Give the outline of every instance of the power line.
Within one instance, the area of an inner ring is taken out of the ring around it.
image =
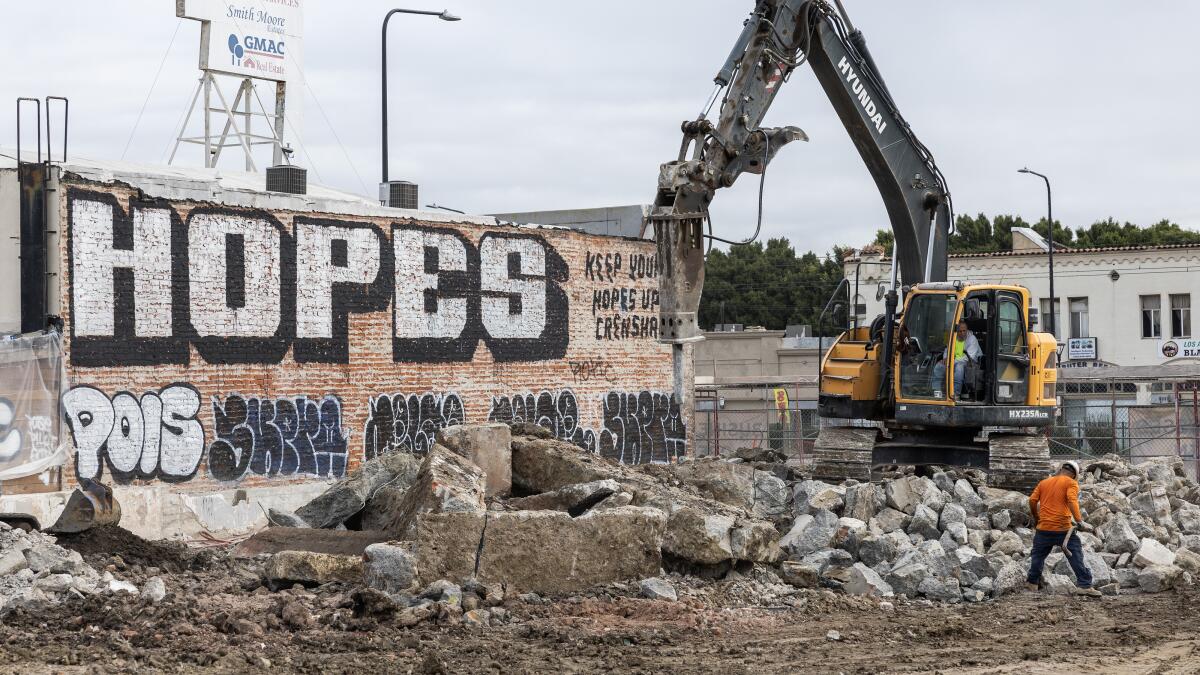
[[[162,57],[144,101],[142,105],[126,143],[121,156],[122,161],[125,157],[154,90],[175,40],[184,19],[181,18],[177,20],[177,24],[165,52]]]

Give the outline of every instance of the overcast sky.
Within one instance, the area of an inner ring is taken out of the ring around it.
[[[1144,225],[1165,217],[1200,230],[1200,142],[1196,133],[1198,62],[1193,32],[1200,23],[1200,2],[1134,3],[1103,0],[968,2],[961,0],[846,0],[853,21],[862,29],[901,111],[938,160],[961,213],[1015,213],[1031,220],[1044,216],[1044,188],[1037,179],[1015,173],[1025,164],[1052,177],[1057,218],[1073,228],[1110,216]],[[477,213],[645,203],[653,199],[658,164],[676,157],[680,121],[696,116],[752,2],[747,0],[607,0],[602,3],[555,0],[445,0],[448,4],[406,6],[456,12],[464,21],[449,24],[430,17],[398,16],[391,21],[391,177],[418,181],[422,199]],[[172,0],[57,1],[0,5],[6,40],[0,41],[0,88],[10,96],[61,94],[71,99],[71,153],[91,157],[163,163],[196,83],[199,23],[175,18]],[[379,179],[379,22],[392,4],[375,0],[305,0],[303,127],[289,138],[314,181],[373,196]],[[765,122],[770,125],[794,124],[806,130],[812,142],[791,144],[774,160],[767,176],[764,233],[787,236],[800,250],[864,244],[888,222],[876,188],[810,71],[803,70],[783,88]],[[714,223],[724,237],[739,238],[753,230],[757,176],[746,176],[714,201]],[[15,144],[12,104],[0,106],[1,146]],[[200,149],[182,149],[176,164],[201,165]],[[126,146],[148,92],[148,104],[126,152]]]

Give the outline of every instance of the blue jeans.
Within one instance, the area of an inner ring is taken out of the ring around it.
[[[944,390],[945,385],[945,373],[946,367],[944,361],[940,361],[932,368],[932,378],[931,382],[933,390],[938,391]],[[954,374],[954,389],[956,396],[961,396],[963,385],[965,372],[966,360],[955,361]]]
[[[1041,578],[1045,560],[1054,547],[1061,545],[1065,536],[1066,531],[1049,531],[1037,530],[1034,537],[1027,580],[1031,584],[1038,583]],[[1073,531],[1065,548],[1072,554],[1066,558],[1075,576],[1077,588],[1091,588],[1093,581],[1092,576],[1084,561],[1084,554],[1079,536]]]

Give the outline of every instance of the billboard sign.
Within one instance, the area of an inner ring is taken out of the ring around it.
[[[210,0],[176,0],[177,16],[202,21],[200,68],[240,76],[276,81],[286,81],[299,78],[302,49],[302,0],[245,0],[233,3]]]

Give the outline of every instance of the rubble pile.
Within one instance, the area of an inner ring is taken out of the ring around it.
[[[333,550],[323,541],[320,550],[278,550],[265,561],[262,579],[271,590],[357,580],[365,585],[356,601],[356,614],[388,613],[402,623],[460,617],[463,622],[486,624],[496,618],[486,604],[508,596],[573,594],[611,582],[645,581],[644,594],[668,598],[672,593],[655,581],[665,569],[720,577],[740,565],[776,565],[781,558],[779,525],[790,523],[790,492],[784,479],[746,464],[698,461],[668,466],[629,467],[589,454],[535,426],[490,424],[445,428],[424,456],[396,454],[374,458],[293,514],[272,510],[270,521],[277,527],[363,530],[355,542],[374,539],[359,556]],[[296,548],[303,548],[310,536],[297,534]],[[433,589],[450,589],[444,597]]]
[[[166,596],[166,584],[157,576],[147,580],[142,589],[113,575],[114,570],[105,570],[102,574],[86,563],[80,553],[60,547],[55,537],[38,531],[28,531],[0,522],[0,614],[19,609],[34,611],[74,598],[82,599],[94,595],[114,593],[142,594],[154,603]]]
[[[707,578],[736,579],[748,569],[768,569],[789,588],[834,590],[858,596],[922,598],[946,603],[979,602],[1024,588],[1033,533],[1026,494],[987,487],[985,473],[975,470],[893,471],[875,483],[847,480],[837,485],[808,479],[771,451],[745,450],[728,459],[692,460],[669,465],[625,466],[584,452],[535,425],[492,425],[447,428],[423,457],[386,455],[370,462],[293,515],[277,513],[276,524],[382,530],[361,557],[282,551],[268,562],[265,573],[270,587],[365,579],[366,588],[404,617],[466,616],[453,599],[434,597],[435,586],[486,589],[480,599],[536,593],[567,595],[610,583],[639,582],[646,597],[670,598],[659,579],[664,572]],[[1106,594],[1162,591],[1200,578],[1200,485],[1185,477],[1180,461],[1159,460],[1133,466],[1113,455],[1088,464],[1082,476],[1080,501],[1092,530],[1079,532],[1096,587]],[[1066,557],[1059,549],[1048,557],[1043,582],[1050,593],[1072,593],[1075,586]]]
[[[982,471],[938,471],[929,476],[895,475],[875,484],[848,480],[837,486],[806,479],[793,484],[794,521],[779,543],[787,558],[781,565],[782,577],[801,587],[834,587],[849,593],[885,597],[900,595],[946,602],[976,602],[1014,592],[1024,585],[1033,533],[1027,494],[986,487]],[[1132,466],[1113,454],[1087,464],[1080,478],[1080,504],[1091,531],[1078,531],[1095,587],[1107,594],[1163,591],[1178,585],[1190,586],[1200,575],[1200,485],[1186,477],[1179,459],[1161,459]],[[1075,588],[1068,561],[1058,548],[1048,556],[1042,582],[1048,592],[1070,594]]]

